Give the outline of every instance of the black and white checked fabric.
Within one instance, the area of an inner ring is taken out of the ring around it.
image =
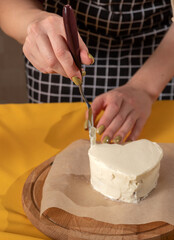
[[[95,58],[95,65],[83,66],[87,73],[83,80],[84,93],[90,102],[98,95],[108,91],[116,87],[124,85],[143,64],[158,45],[171,24],[172,11],[171,7],[170,0],[117,0],[73,0],[69,2],[74,9],[76,16],[80,34],[88,47],[89,51]],[[68,102],[83,101],[81,97],[77,86],[74,85],[72,81],[56,74],[44,74],[40,72],[26,59],[26,69],[28,92],[30,102]],[[45,0],[44,5],[46,11],[53,12],[61,15],[63,6],[67,4],[67,0]],[[168,84],[160,95],[158,99],[174,99],[174,78]]]

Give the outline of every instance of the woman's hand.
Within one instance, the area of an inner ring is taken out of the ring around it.
[[[128,136],[127,140],[134,140],[137,138],[150,114],[153,101],[152,97],[144,90],[135,86],[134,87],[131,83],[127,83],[127,84],[121,87],[114,89],[95,98],[92,104],[92,107],[94,118],[95,119],[102,109],[104,113],[99,121],[97,125],[97,132],[102,135],[101,141],[109,143],[112,140],[117,143],[121,142]]]
[[[41,11],[33,22],[29,24],[27,30],[27,35],[23,47],[23,51],[25,55],[32,64],[40,71],[44,73],[57,73],[64,76],[69,78],[76,77],[81,80],[81,74],[74,61],[69,50],[67,45],[65,32],[63,22],[63,18],[55,14],[45,12]],[[85,44],[79,35],[80,56],[83,64],[89,64],[93,63],[93,58],[88,52],[88,50]]]

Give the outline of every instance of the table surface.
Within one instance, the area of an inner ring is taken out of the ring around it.
[[[0,192],[0,240],[22,240],[49,239],[35,228],[26,217],[22,207],[21,199],[22,189],[27,177],[35,167],[59,152],[72,142],[78,139],[88,139],[88,132],[83,129],[86,106],[84,103],[54,103],[50,104],[14,104],[0,105]],[[174,101],[158,101],[153,106],[151,115],[146,124],[139,138],[144,138],[158,142],[174,143]]]

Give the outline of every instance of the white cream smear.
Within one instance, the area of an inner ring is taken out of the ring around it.
[[[96,143],[96,132],[94,127],[90,133],[90,138],[91,146],[88,152],[90,162],[91,182],[94,189],[109,198],[116,200],[132,203],[136,203],[145,198],[156,186],[159,175],[160,164],[163,154],[162,150],[158,144],[145,139],[135,141],[123,144],[109,144],[105,143],[101,144]]]

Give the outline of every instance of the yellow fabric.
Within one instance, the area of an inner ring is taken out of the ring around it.
[[[16,104],[0,105],[0,240],[17,240],[24,239],[28,240],[43,239],[49,239],[34,227],[26,217],[21,204],[21,198],[22,188],[27,177],[30,173],[32,169],[60,151],[73,141],[80,139],[88,139],[88,132],[83,129],[86,106],[84,103],[56,103],[54,104]],[[154,104],[151,115],[140,137],[149,139],[158,142],[174,142],[174,101],[161,101]]]

